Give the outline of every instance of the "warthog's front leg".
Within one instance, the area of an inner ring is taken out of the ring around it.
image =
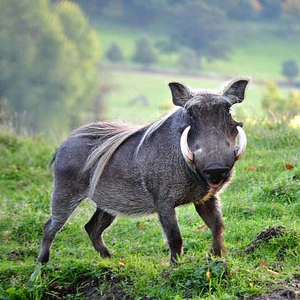
[[[175,263],[177,259],[183,255],[182,239],[181,236],[179,226],[177,220],[176,214],[174,209],[170,210],[172,211],[161,213],[159,213],[159,218],[163,228],[165,234],[167,238],[171,253],[170,254],[170,259],[171,263]]]
[[[211,229],[213,238],[212,248],[213,254],[217,256],[221,256],[225,251],[223,243],[223,234],[225,227],[224,227],[220,203],[218,197],[212,196],[209,200],[202,203],[195,203],[195,207],[198,213],[204,221],[209,228]]]

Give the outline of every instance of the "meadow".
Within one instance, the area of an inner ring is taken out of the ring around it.
[[[35,261],[39,252],[44,223],[50,215],[50,201],[52,185],[52,174],[46,167],[57,146],[42,139],[25,138],[3,133],[0,137],[0,207],[0,261],[0,299],[94,299],[163,299],[250,299],[280,292],[291,293],[295,289],[299,291],[300,239],[299,231],[300,197],[300,182],[299,159],[300,131],[281,124],[266,123],[253,125],[253,121],[245,123],[245,130],[248,134],[248,148],[243,158],[238,162],[234,179],[221,196],[226,227],[225,240],[227,253],[222,260],[207,261],[205,257],[211,243],[211,234],[190,204],[177,209],[179,221],[184,242],[185,255],[177,266],[170,266],[168,260],[168,247],[156,216],[132,219],[120,218],[104,234],[105,241],[113,256],[111,260],[100,258],[93,248],[83,227],[94,211],[94,206],[88,199],[83,203],[55,239],[50,262],[42,267]],[[137,108],[140,112],[139,121],[144,121],[160,111],[159,102],[154,102],[152,111],[147,107]],[[134,119],[124,101],[118,103],[118,111],[124,113],[124,119]],[[164,80],[159,77],[153,87],[153,99],[159,100],[155,95],[160,89],[167,92],[167,86],[161,83],[159,90],[155,89],[155,85]],[[264,239],[253,242],[259,233],[267,229]],[[253,104],[256,100],[249,94],[245,101]],[[110,105],[114,106],[118,98],[116,93]],[[126,88],[120,93],[125,100]],[[270,234],[279,228],[280,233]],[[131,79],[136,83],[142,78]],[[245,250],[252,244],[252,251]],[[194,86],[195,81],[191,79],[190,84]],[[207,87],[214,84],[207,82]],[[117,77],[123,74],[115,73]]]
[[[256,84],[256,80],[281,80],[281,61],[299,52],[300,42],[291,40],[293,47],[273,35],[265,37],[263,33],[272,32],[273,27],[256,28],[249,26],[233,34],[239,47],[236,47],[230,61],[204,62],[201,77],[157,74],[125,70],[113,71],[106,67],[101,74],[102,81],[112,85],[112,90],[105,99],[105,119],[139,124],[149,122],[173,107],[167,82],[178,81],[195,88],[216,88],[221,82],[214,74],[238,76],[252,76],[254,80],[242,105],[236,106],[233,112],[238,121],[245,121],[245,130],[248,136],[248,147],[244,156],[237,164],[234,178],[221,196],[226,229],[225,238],[227,253],[221,260],[205,260],[211,241],[211,234],[191,205],[179,207],[177,212],[183,238],[185,255],[178,265],[172,266],[168,263],[169,250],[161,228],[156,216],[140,218],[120,218],[104,233],[104,239],[113,256],[110,260],[101,258],[95,251],[84,229],[95,208],[89,200],[84,201],[55,239],[49,263],[44,267],[35,262],[40,249],[44,222],[50,217],[50,202],[52,187],[52,171],[46,168],[59,143],[39,137],[21,137],[1,130],[0,138],[0,299],[177,299],[263,299],[267,295],[289,295],[300,290],[300,201],[300,168],[299,161],[300,129],[266,121],[260,105],[265,86]],[[140,31],[97,21],[103,44],[103,57],[111,42],[118,40],[122,45],[126,59],[125,65],[132,65],[130,59],[134,46],[134,42]],[[177,55],[161,55],[155,69],[175,69]],[[150,35],[156,42],[162,38],[158,29],[153,28]],[[147,104],[131,101],[142,96],[147,98]],[[259,233],[262,238],[254,242]],[[213,75],[210,79],[205,75]]]
[[[230,22],[228,27],[230,43],[232,47],[232,51],[226,60],[210,60],[202,59],[201,69],[197,71],[199,75],[207,75],[211,76],[215,75],[232,76],[250,75],[257,80],[287,80],[281,73],[282,66],[282,62],[288,59],[293,59],[300,65],[300,59],[298,54],[300,49],[300,42],[297,31],[293,33],[285,27],[287,25],[276,22],[263,22],[259,23],[255,22]],[[117,43],[120,47],[125,57],[124,65],[137,65],[132,62],[132,57],[135,50],[135,41],[142,35],[147,35],[153,45],[161,41],[168,39],[167,29],[162,30],[159,26],[154,24],[144,31],[140,28],[129,27],[104,20],[96,19],[92,21],[93,26],[98,30],[102,44],[101,53],[103,61],[107,61],[105,54],[113,42]],[[174,70],[178,69],[178,53],[163,53],[156,49],[158,57],[158,61],[151,67],[157,69],[165,69]]]

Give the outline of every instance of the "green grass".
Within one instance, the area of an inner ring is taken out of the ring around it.
[[[174,75],[162,75],[130,71],[130,73],[113,71],[109,72],[105,71],[106,80],[112,83],[114,87],[111,93],[105,99],[105,104],[107,111],[105,118],[112,120],[118,120],[133,123],[143,123],[148,122],[159,116],[167,110],[173,107],[170,90],[167,83],[174,81],[180,82],[188,85],[192,88],[204,88],[202,89],[218,88],[222,82],[220,80],[206,79]],[[251,84],[247,92],[247,96],[242,105],[237,105],[233,108],[237,115],[240,115],[255,119],[264,116],[260,104],[263,94],[264,86]],[[141,95],[145,95],[149,102],[149,106],[144,107],[141,101],[132,105],[129,101]]]
[[[293,276],[300,274],[300,237],[299,233],[300,195],[300,172],[299,159],[300,131],[289,129],[279,125],[252,126],[246,123],[245,127],[249,141],[247,152],[237,165],[235,175],[230,185],[221,195],[224,219],[226,225],[225,240],[227,250],[226,265],[203,260],[211,243],[210,230],[200,227],[203,223],[190,204],[177,209],[181,232],[184,239],[185,256],[177,267],[171,267],[168,263],[168,248],[156,216],[138,219],[119,218],[115,224],[105,232],[104,238],[113,255],[111,260],[101,259],[94,250],[83,227],[93,213],[94,205],[88,201],[83,203],[55,239],[49,264],[40,270],[35,260],[39,252],[43,224],[50,215],[50,198],[52,186],[52,174],[46,167],[56,147],[41,140],[35,141],[10,135],[1,134],[0,139],[0,282],[0,299],[50,299],[50,294],[65,299],[82,299],[85,288],[97,279],[97,289],[103,293],[113,285],[134,299],[236,299],[265,293],[292,280]],[[283,235],[261,244],[250,254],[245,254],[244,249],[252,242],[259,232],[269,227],[283,225],[286,229]],[[284,168],[287,163],[293,165],[293,169]],[[248,166],[254,166],[256,170],[250,171]],[[35,277],[29,278],[35,269]]]
[[[281,75],[282,61],[289,59],[295,59],[300,65],[300,59],[298,54],[300,50],[300,41],[298,37],[298,33],[292,33],[284,27],[286,25],[276,22],[265,23],[237,22],[232,22],[228,28],[230,32],[230,42],[233,50],[229,56],[229,60],[202,61],[202,69],[198,72],[201,74],[235,76],[250,75],[257,80],[282,80],[286,79]],[[101,20],[93,20],[92,23],[99,33],[102,43],[102,57],[105,62],[105,54],[112,42],[118,43],[124,53],[125,59],[125,64],[133,65],[131,58],[134,52],[136,40],[143,34],[148,35],[153,44],[169,37],[163,27],[160,31],[155,24],[150,29],[144,29],[128,27],[117,23]],[[166,54],[158,53],[158,61],[153,67],[159,69],[177,69],[178,54]]]

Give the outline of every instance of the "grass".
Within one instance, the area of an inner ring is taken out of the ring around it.
[[[106,80],[113,83],[114,87],[111,93],[106,97],[105,102],[107,112],[105,118],[112,120],[120,120],[131,123],[143,123],[148,122],[159,116],[164,112],[173,106],[171,98],[171,94],[168,85],[169,82],[176,81],[188,85],[192,88],[216,88],[221,84],[220,80],[196,78],[184,76],[168,75],[162,75],[130,71],[130,72],[109,71],[105,73]],[[242,105],[236,105],[234,109],[237,115],[240,115],[253,118],[258,118],[263,115],[260,103],[263,96],[264,87],[252,84],[247,92],[247,97]],[[130,104],[131,100],[141,96],[142,94],[148,99],[149,105],[145,106],[140,102]]]
[[[168,248],[156,216],[138,219],[120,218],[106,231],[104,238],[114,257],[110,260],[102,260],[94,250],[83,227],[93,213],[94,205],[88,201],[83,203],[55,239],[49,264],[40,270],[36,260],[39,251],[43,224],[50,215],[50,198],[52,185],[51,174],[46,168],[55,147],[42,140],[34,141],[30,139],[1,134],[0,139],[0,237],[0,299],[82,299],[88,289],[95,285],[99,294],[110,291],[122,299],[130,296],[134,299],[246,299],[253,295],[267,293],[276,287],[284,286],[296,276],[300,275],[300,237],[299,233],[300,195],[299,145],[300,141],[300,132],[280,125],[267,124],[263,126],[246,124],[245,128],[248,133],[249,145],[245,156],[238,162],[235,176],[230,185],[222,194],[223,211],[226,228],[225,238],[227,250],[226,263],[207,262],[204,258],[211,243],[211,235],[190,204],[177,209],[180,226],[184,241],[185,255],[178,266],[172,267],[168,264]],[[283,235],[261,244],[250,254],[246,254],[244,250],[253,241],[260,231],[282,224],[286,228]],[[291,164],[293,168],[287,169],[286,164]]]

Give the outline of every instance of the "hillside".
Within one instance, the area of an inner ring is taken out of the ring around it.
[[[251,295],[271,294],[291,290],[299,292],[300,260],[299,216],[300,212],[300,181],[299,158],[300,132],[277,125],[254,126],[246,123],[245,128],[249,139],[247,152],[237,165],[235,176],[230,185],[222,194],[223,211],[226,228],[225,238],[227,250],[226,263],[206,262],[204,258],[211,242],[211,234],[190,205],[178,208],[178,216],[184,241],[185,255],[178,267],[170,267],[168,263],[168,248],[162,237],[162,232],[156,217],[136,219],[119,218],[115,224],[105,232],[105,239],[114,256],[111,260],[102,260],[95,252],[84,230],[83,226],[91,216],[95,207],[88,201],[84,202],[55,240],[51,259],[49,264],[41,269],[35,261],[39,251],[43,225],[50,213],[50,199],[52,183],[51,173],[46,167],[56,147],[41,140],[35,141],[10,135],[1,134],[0,139],[0,240],[0,299],[81,299],[84,294],[88,300],[93,295],[112,295],[117,299],[199,299],[235,299],[240,298],[251,299]],[[272,229],[263,233],[264,238],[252,244],[256,236],[271,226]],[[276,233],[279,225],[285,227],[281,233]],[[244,251],[251,244],[252,250]]]
[[[300,59],[298,54],[300,50],[300,41],[297,34],[284,29],[286,24],[275,22],[270,22],[266,23],[260,22],[235,22],[230,23],[227,29],[230,33],[230,42],[233,49],[229,56],[228,60],[202,61],[202,67],[199,71],[199,74],[233,76],[249,75],[258,80],[285,80],[281,73],[282,61],[289,59],[295,59],[300,65]],[[121,49],[125,57],[125,64],[133,65],[132,58],[134,52],[136,40],[145,33],[149,37],[153,45],[160,41],[167,39],[166,30],[160,30],[153,25],[150,28],[144,29],[128,26],[114,22],[105,21],[98,19],[94,19],[92,23],[99,33],[102,43],[102,47],[101,52],[103,60],[107,60],[105,54],[113,42],[117,43]],[[158,51],[158,62],[151,67],[162,69],[174,69],[178,68],[178,53],[165,54]]]

